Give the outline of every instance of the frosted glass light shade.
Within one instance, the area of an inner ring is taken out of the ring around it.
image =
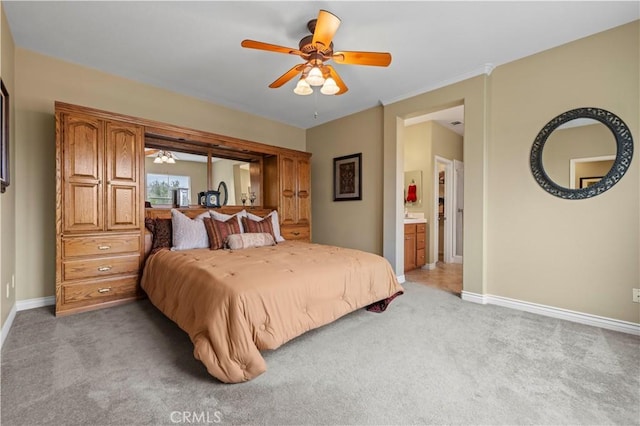
[[[313,67],[306,78],[306,81],[309,85],[314,86],[322,86],[325,81],[324,76],[323,78],[322,71],[317,67]]]
[[[300,95],[308,95],[312,93],[313,93],[313,91],[310,86],[304,79],[300,79],[297,84],[294,90],[294,93]]]
[[[320,91],[321,91],[322,94],[327,95],[335,95],[340,90],[335,81],[332,77],[330,77],[326,79],[326,80]]]

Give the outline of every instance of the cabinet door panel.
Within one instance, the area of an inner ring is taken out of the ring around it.
[[[104,127],[102,122],[97,119],[80,115],[76,116],[65,115],[63,119],[63,150],[62,154],[63,203],[66,207],[63,216],[63,232],[86,231],[92,231],[101,230],[103,225],[103,199],[101,190],[102,185],[104,139]]]
[[[311,173],[310,170],[310,162],[305,159],[297,159],[297,223],[302,224],[311,224],[311,205],[310,182]]]
[[[404,268],[405,272],[416,268],[416,238],[415,233],[411,234],[405,234],[404,241]]]
[[[126,182],[134,184],[138,183],[138,171],[140,147],[142,136],[142,131],[141,127],[114,122],[108,122],[107,127],[107,180],[110,181]]]
[[[104,146],[103,138],[104,132],[101,120],[80,116],[65,116],[63,127],[64,138],[63,139],[64,171],[63,175],[65,179],[71,179],[92,180],[96,181],[101,179],[103,158],[102,154]]]
[[[141,127],[124,123],[114,122],[108,122],[107,127],[106,158],[107,170],[107,230],[115,230],[134,229],[139,228],[139,168],[140,154],[142,149],[143,133]]]
[[[138,198],[138,190],[137,186],[127,185],[122,185],[108,184],[108,221],[107,226],[108,230],[113,230],[134,229],[139,227],[138,214],[139,203]]]
[[[286,157],[282,157],[280,162],[281,198],[281,211],[279,212],[281,224],[295,224],[297,219],[296,214],[296,163],[294,158]]]
[[[100,189],[100,185],[96,183],[82,183],[66,182],[64,186],[65,192],[66,207],[64,210],[64,231],[97,231],[102,230],[103,225],[102,218],[102,210],[103,202]]]

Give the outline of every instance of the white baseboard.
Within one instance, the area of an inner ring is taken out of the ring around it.
[[[0,341],[0,349],[1,349],[8,334],[13,322],[16,315],[16,304],[14,304],[11,309],[7,318],[3,326],[2,327]]]
[[[17,311],[21,311],[36,308],[48,306],[55,305],[55,296],[47,296],[49,297],[44,297],[22,300],[16,302],[17,307]]]
[[[397,279],[400,284],[404,283],[406,280],[404,273],[403,275],[401,275],[397,276]]]
[[[584,313],[545,305],[522,301],[505,297],[467,292],[463,290],[461,296],[462,300],[482,304],[490,304],[528,312],[541,315],[570,321],[625,333],[636,335],[640,335],[640,324]]]
[[[421,269],[432,270],[436,269],[436,263],[430,263],[422,266]]]

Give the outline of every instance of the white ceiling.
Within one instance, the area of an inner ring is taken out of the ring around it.
[[[53,1],[39,2],[2,0],[16,46],[244,111],[302,128],[307,128],[381,104],[386,104],[479,74],[513,60],[638,19],[640,15],[640,1],[495,2],[377,1],[234,2],[208,1],[189,2],[175,1]],[[329,10],[343,20],[334,38],[335,50],[389,51],[394,59],[388,68],[333,64],[350,90],[341,96],[293,95],[296,78],[277,90],[266,86],[302,59],[296,56],[241,48],[240,43],[245,38],[296,48],[300,39],[308,34],[306,22],[316,17],[320,8]]]

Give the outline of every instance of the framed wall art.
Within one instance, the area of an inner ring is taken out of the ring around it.
[[[3,82],[0,79],[0,91],[1,95],[0,102],[0,192],[4,193],[9,185],[10,181],[9,147],[10,142],[9,135],[9,128],[10,118],[9,111],[10,107],[9,100],[9,95]]]
[[[362,167],[361,169],[362,153],[339,157],[333,159],[334,179],[333,177],[334,201],[362,200]]]

